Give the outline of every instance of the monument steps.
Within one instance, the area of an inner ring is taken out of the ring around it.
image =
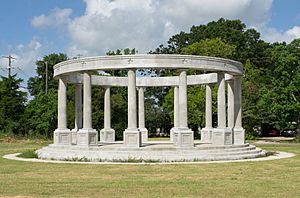
[[[141,162],[145,161],[162,162],[198,161],[208,161],[231,160],[248,159],[260,157],[265,155],[265,152],[261,149],[249,144],[242,145],[222,146],[210,146],[204,145],[202,150],[200,145],[190,148],[177,148],[170,145],[166,147],[166,145],[153,145],[147,147],[135,148],[127,148],[120,144],[111,145],[109,147],[104,149],[105,146],[92,147],[62,146],[51,145],[43,148],[37,151],[38,155],[41,159],[47,159],[71,161],[99,161],[122,162],[128,162],[137,161]],[[157,148],[161,146],[160,149]]]

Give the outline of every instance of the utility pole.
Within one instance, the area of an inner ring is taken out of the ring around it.
[[[11,73],[12,65],[11,66],[12,59],[16,59],[15,60],[17,59],[15,58],[10,55],[8,56],[2,56],[3,58],[7,58],[9,60],[9,64],[7,70],[8,68],[8,77],[11,77]]]
[[[45,61],[46,71],[46,80],[45,84],[46,82],[45,92],[47,95],[48,89],[48,63],[49,62]]]

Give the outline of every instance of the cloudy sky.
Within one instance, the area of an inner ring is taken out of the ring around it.
[[[240,19],[250,27],[256,28],[262,35],[263,39],[270,42],[283,41],[289,42],[293,39],[300,37],[300,0],[47,0],[1,0],[0,15],[0,56],[12,54],[17,60],[13,60],[13,73],[17,72],[18,76],[26,80],[30,76],[35,75],[35,61],[50,53],[64,52],[70,57],[81,55],[86,56],[103,55],[109,50],[128,48],[135,48],[141,53],[146,53],[160,44],[166,42],[169,37],[181,31],[188,31],[192,25],[205,24],[210,21],[219,19],[221,17],[228,19]],[[6,67],[8,63],[6,59],[0,57],[0,75],[7,75]]]

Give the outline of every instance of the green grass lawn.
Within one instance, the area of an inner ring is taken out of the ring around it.
[[[283,144],[281,145],[270,145],[262,146],[262,148],[275,151],[286,151],[298,154],[296,157],[285,159],[272,161],[252,162],[243,162],[219,164],[177,165],[95,165],[71,164],[57,164],[37,163],[8,160],[0,158],[0,197],[15,196],[44,197],[215,197],[281,197],[300,197],[300,144]],[[8,143],[0,142],[0,155],[19,152],[41,147],[47,143],[40,141],[16,141],[18,142]]]

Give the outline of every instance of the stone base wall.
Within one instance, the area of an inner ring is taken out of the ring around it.
[[[77,133],[77,145],[80,146],[97,146],[98,144],[98,132],[94,129],[80,129]]]
[[[245,130],[243,128],[237,129],[239,128],[234,128],[233,131],[233,144],[240,145],[246,144],[245,143]]]
[[[212,132],[212,144],[215,145],[232,145],[233,141],[232,140],[232,129],[230,128],[214,128]]]
[[[187,129],[182,129],[178,128],[173,130],[174,136],[174,145],[177,147],[186,147],[184,148],[190,147],[194,147],[194,133],[191,129],[185,128]]]
[[[212,134],[213,128],[203,128],[201,131],[201,143],[212,143]]]
[[[108,129],[102,129],[100,132],[100,142],[115,142],[115,130],[110,128]]]
[[[137,148],[142,146],[142,137],[141,132],[137,129],[126,129],[123,134],[124,144],[124,146],[129,147],[135,147]]]
[[[57,145],[71,145],[72,143],[72,138],[71,131],[68,129],[56,129],[54,132],[54,144]]]

